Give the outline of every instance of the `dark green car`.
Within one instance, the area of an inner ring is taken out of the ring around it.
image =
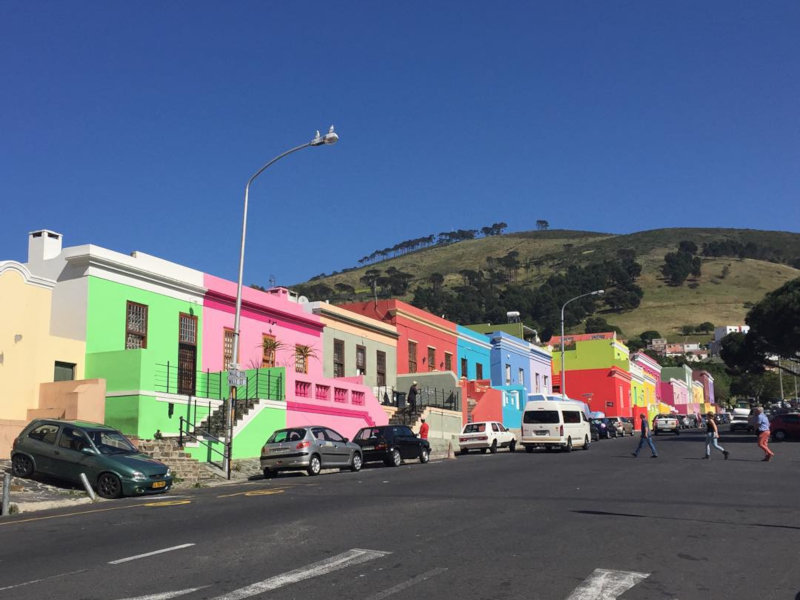
[[[165,492],[170,489],[173,479],[168,466],[141,453],[121,432],[105,425],[87,422],[38,419],[28,424],[14,441],[11,455],[13,476],[28,477],[36,473],[81,484],[80,474],[85,474],[89,482],[102,498],[116,498],[122,495],[132,496]]]

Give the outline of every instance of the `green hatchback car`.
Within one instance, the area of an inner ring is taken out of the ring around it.
[[[13,443],[11,455],[13,476],[28,477],[36,473],[81,484],[80,477],[83,473],[102,498],[116,498],[123,495],[133,496],[165,492],[171,488],[173,479],[168,466],[143,454],[119,431],[107,426],[90,422],[37,419],[26,426]]]

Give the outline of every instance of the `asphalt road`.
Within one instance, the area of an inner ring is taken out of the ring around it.
[[[128,600],[285,598],[378,600],[388,598],[589,600],[594,599],[794,599],[800,590],[800,573],[795,566],[800,546],[800,480],[800,443],[772,444],[777,459],[765,464],[751,434],[724,434],[722,443],[732,454],[726,462],[719,453],[706,461],[700,433],[655,437],[660,457],[652,460],[646,450],[636,460],[630,455],[639,438],[596,441],[588,451],[478,454],[422,465],[415,463],[396,468],[369,466],[359,473],[344,472],[313,477],[286,474],[278,478],[162,496],[114,501],[70,510],[17,515],[0,521],[0,599],[63,599]]]

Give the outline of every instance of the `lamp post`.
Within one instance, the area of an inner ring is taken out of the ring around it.
[[[226,449],[224,465],[227,477],[230,480],[233,440],[233,414],[235,409],[236,387],[231,381],[231,375],[238,379],[238,366],[240,343],[240,324],[242,297],[244,259],[249,193],[250,187],[254,180],[271,165],[286,156],[304,148],[335,144],[339,138],[332,124],[327,134],[321,135],[318,130],[313,138],[308,142],[290,149],[277,156],[265,164],[249,178],[245,188],[242,226],[234,323],[232,361],[229,367],[229,379],[230,391],[226,413]]]
[[[566,306],[573,301],[589,296],[601,295],[605,292],[602,290],[597,290],[574,297],[568,300],[562,305],[561,312],[561,366],[560,373],[561,379],[560,384],[562,400],[566,398],[565,388],[566,386],[566,378],[564,366],[564,314]]]

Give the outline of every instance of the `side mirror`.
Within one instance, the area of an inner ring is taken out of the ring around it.
[[[93,448],[87,446],[83,446],[80,450],[81,453],[89,455],[94,455],[96,454]]]
[[[349,443],[350,442],[349,438],[345,437],[346,438],[343,438],[345,443]]]

